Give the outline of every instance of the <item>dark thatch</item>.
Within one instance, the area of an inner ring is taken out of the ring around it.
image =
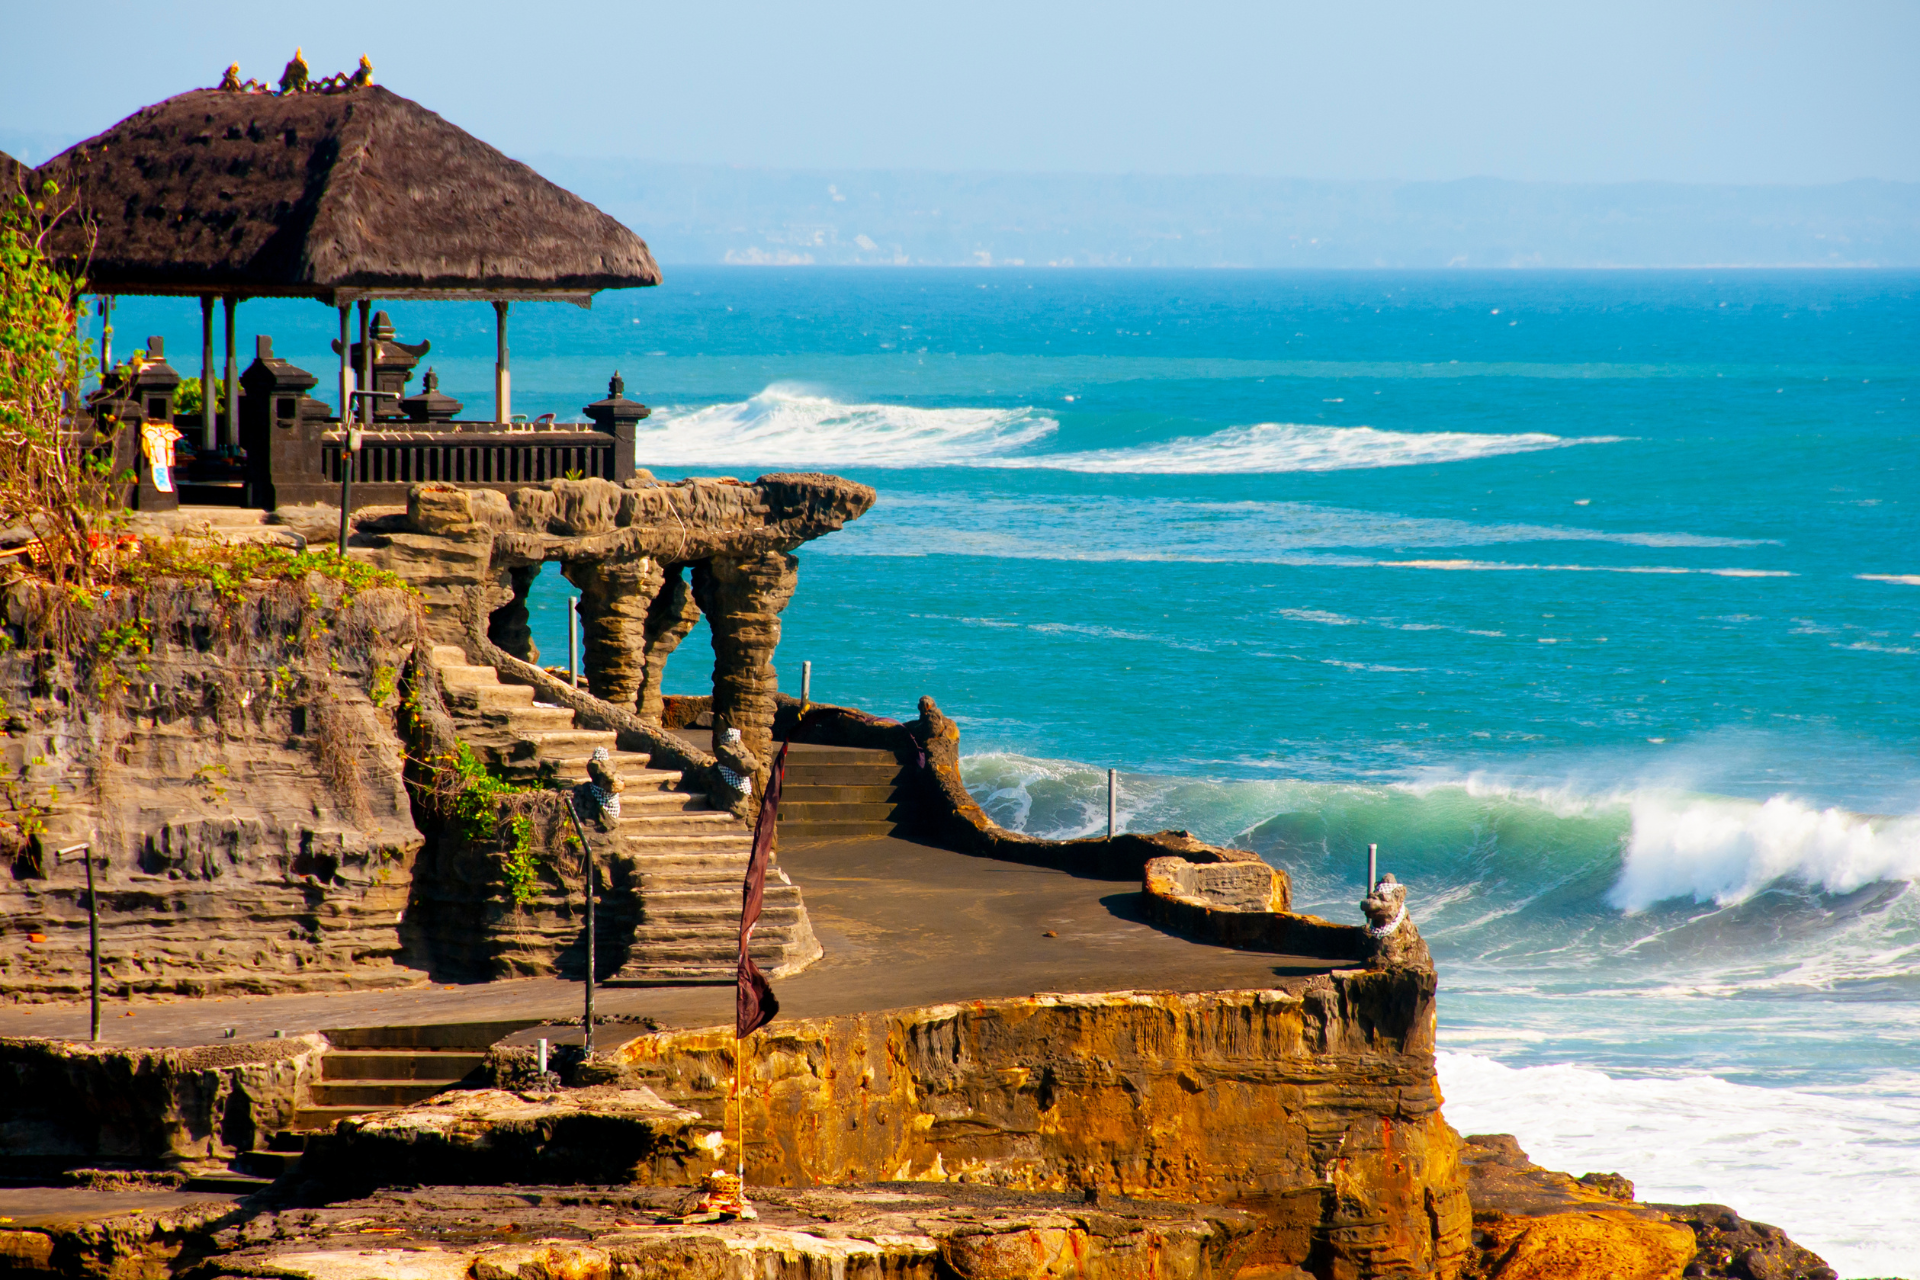
[[[76,190],[99,232],[88,273],[92,290],[103,293],[222,293],[318,297],[333,301],[336,290],[402,296],[415,291],[512,294],[577,292],[658,284],[660,272],[645,243],[616,220],[421,106],[378,85],[341,92],[269,94],[194,89],[143,109],[103,133],[53,158],[37,172]]]

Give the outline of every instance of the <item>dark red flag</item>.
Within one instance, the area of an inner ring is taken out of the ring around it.
[[[787,743],[783,742],[772,766],[755,825],[750,859],[744,882],[737,971],[736,1037],[744,1038],[771,1021],[778,1014],[779,1004],[770,984],[749,956],[750,939],[762,909],[766,876],[771,860],[778,806],[783,785]]]

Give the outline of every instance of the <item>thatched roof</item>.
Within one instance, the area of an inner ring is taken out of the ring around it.
[[[616,220],[409,99],[372,84],[346,91],[279,94],[193,90],[148,107],[42,165],[39,171],[77,189],[84,209],[98,225],[98,240],[87,272],[92,290],[104,293],[227,293],[319,297],[333,302],[368,293],[383,297],[570,294],[578,300],[594,290],[657,284],[661,273],[644,242]]]

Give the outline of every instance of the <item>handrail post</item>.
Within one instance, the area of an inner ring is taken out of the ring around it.
[[[85,858],[88,907],[90,966],[90,1041],[98,1042],[101,1024],[100,997],[101,981],[99,947],[97,898],[91,844],[87,843],[61,848],[55,854],[59,859],[75,852],[84,852]]]
[[[594,881],[594,865],[592,852],[574,804],[574,790],[568,789],[564,794],[570,820],[577,837],[580,841],[585,872],[585,947],[586,955],[583,1030],[584,1028],[584,1053],[590,1058],[593,1048],[593,993],[596,969]]]
[[[1108,840],[1115,837],[1117,829],[1117,768],[1108,768]]]
[[[571,689],[577,690],[579,683],[579,632],[580,626],[578,605],[580,597],[568,595],[567,624],[569,681]]]
[[[1377,843],[1370,843],[1368,847],[1368,867],[1366,893],[1371,893],[1378,880],[1377,855],[1378,847]]]

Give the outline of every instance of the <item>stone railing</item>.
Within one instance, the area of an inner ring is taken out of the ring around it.
[[[357,505],[393,505],[406,502],[408,488],[417,481],[507,488],[550,480],[595,478],[619,481],[632,474],[631,462],[621,475],[615,438],[586,425],[564,424],[536,428],[480,423],[445,423],[427,431],[383,424],[365,433],[353,479]],[[321,433],[320,470],[327,485],[340,485],[345,435],[335,424]]]

